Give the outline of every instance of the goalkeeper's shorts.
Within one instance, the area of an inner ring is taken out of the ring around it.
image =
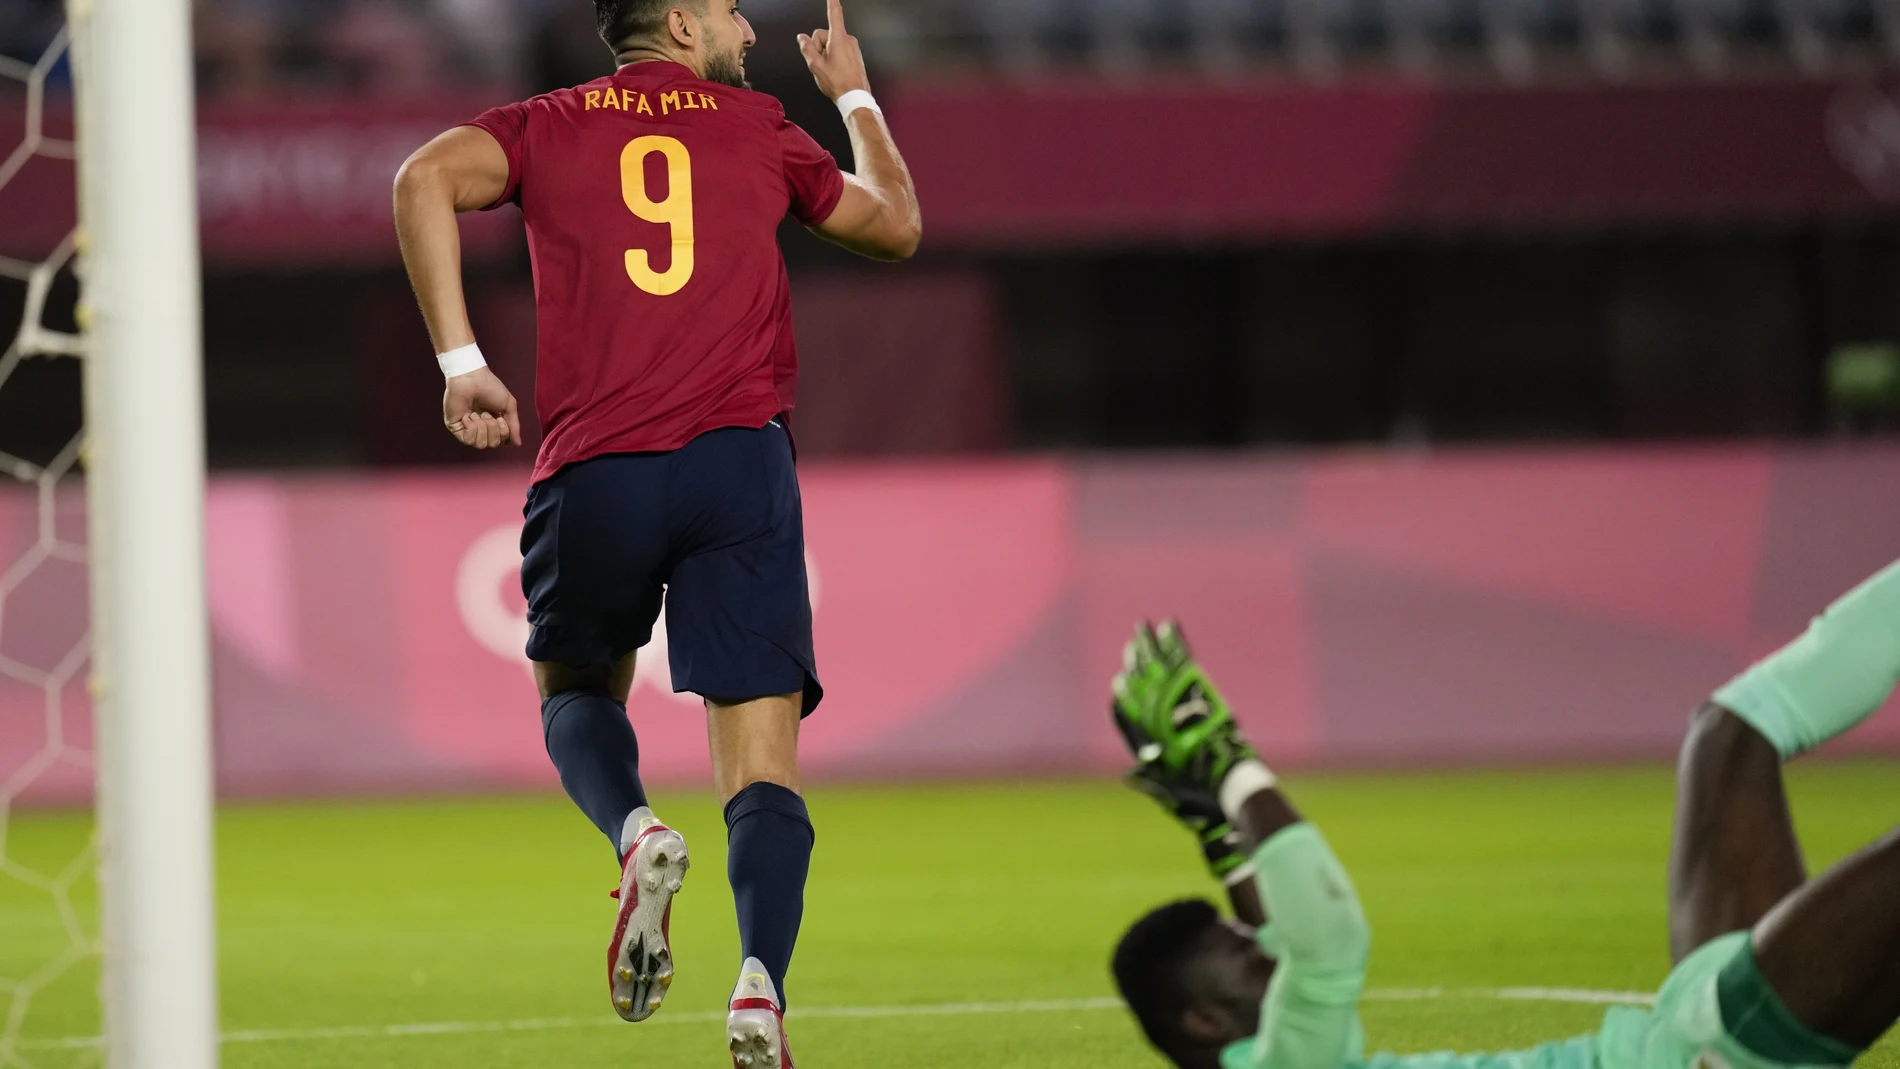
[[[1740,931],[1714,939],[1682,960],[1660,989],[1653,1011],[1618,1008],[1607,1014],[1599,1040],[1599,1058],[1603,1069],[1792,1069],[1805,1066],[1847,1067],[1860,1052],[1836,1040],[1815,1033],[1794,1018],[1757,970],[1749,932]]]

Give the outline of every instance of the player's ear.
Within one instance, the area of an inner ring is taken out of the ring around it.
[[[1181,1018],[1181,1029],[1184,1035],[1200,1043],[1221,1042],[1231,1034],[1234,1024],[1230,1016],[1221,1008],[1213,1006],[1196,1006],[1184,1011]]]
[[[667,16],[667,30],[673,43],[681,49],[690,50],[694,47],[698,29],[687,10],[679,7],[669,9]]]

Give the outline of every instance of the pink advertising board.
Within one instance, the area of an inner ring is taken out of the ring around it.
[[[1900,449],[1733,448],[1285,457],[809,465],[803,473],[824,706],[806,725],[802,751],[814,776],[866,778],[1110,773],[1121,759],[1103,704],[1125,631],[1137,616],[1177,614],[1261,745],[1283,765],[1495,764],[1667,758],[1690,708],[1730,674],[1796,632],[1829,599],[1900,554]],[[217,478],[211,487],[208,528],[220,784],[228,796],[552,787],[523,642],[516,542],[523,475],[489,470],[470,474]],[[38,560],[0,606],[0,771],[38,803],[80,799],[88,788],[83,569],[66,550],[47,554],[33,498],[0,495],[0,561]],[[704,724],[695,700],[671,693],[663,655],[643,661],[631,703],[648,776],[656,782],[704,782]],[[1847,747],[1900,751],[1900,710],[1888,708]],[[76,536],[83,518],[77,495],[55,502],[60,539]]]

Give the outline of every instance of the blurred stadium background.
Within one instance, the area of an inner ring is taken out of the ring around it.
[[[1178,613],[1252,730],[1287,767],[1407,769],[1665,761],[1698,698],[1900,548],[1900,1],[1883,0],[851,0],[850,12],[926,211],[925,251],[903,271],[869,270],[791,227],[785,234],[804,371],[798,418],[827,705],[803,743],[821,780],[1096,778],[1120,765],[1101,694],[1132,618]],[[436,425],[440,383],[390,233],[389,179],[414,146],[491,104],[607,72],[584,0],[201,0],[197,20],[218,773],[226,799],[408,797],[413,811],[361,810],[363,827],[442,819],[470,792],[556,790],[539,741],[513,568],[526,455],[463,452]],[[83,805],[90,789],[88,704],[78,675],[49,704],[44,680],[85,631],[84,566],[54,557],[7,571],[43,544],[49,514],[76,528],[80,497],[0,484],[0,656],[22,671],[0,672],[0,782],[20,809]],[[520,395],[532,381],[534,297],[517,213],[464,218],[472,312],[489,358]],[[816,0],[751,0],[753,81],[848,163],[843,129],[802,68],[791,37],[822,19]],[[71,441],[81,414],[73,361],[13,366],[0,391],[0,452],[41,466]],[[0,189],[0,257],[41,261],[73,225],[71,163],[35,156]],[[702,725],[652,664],[631,702],[651,780],[669,788],[706,782]],[[64,21],[58,0],[4,0],[0,54],[33,63]],[[1855,798],[1892,824],[1892,764],[1820,788],[1852,826]],[[1639,983],[1621,975],[1472,968],[1471,982]],[[1842,749],[1900,754],[1900,709],[1890,708]],[[26,94],[0,83],[0,148],[30,136]],[[1525,781],[1524,813],[1568,811],[1583,796]],[[76,834],[50,816],[15,828],[19,851]],[[64,68],[51,71],[45,129],[70,124]],[[57,911],[21,898],[0,933],[31,932]],[[1101,991],[1095,964],[1083,984],[1021,982],[1025,998]],[[71,273],[57,279],[45,322],[70,328]],[[1117,890],[1111,921],[1159,892],[1145,883]],[[1379,782],[1426,807],[1442,781]],[[583,1064],[581,1054],[498,1056],[490,1064]],[[17,321],[26,287],[0,287],[0,324]],[[57,1013],[46,1037],[85,1033],[85,1012]],[[1418,1033],[1426,1045],[1484,1036],[1462,1026]],[[391,1012],[398,1022],[462,1012],[449,1005]],[[917,813],[955,812],[955,792],[918,801]],[[982,997],[978,976],[931,997]],[[376,990],[341,964],[337,991]],[[1666,777],[1642,779],[1664,820]],[[562,823],[508,824],[529,840]],[[877,994],[820,987],[845,1005]],[[296,828],[330,810],[285,809]],[[248,1024],[285,1024],[274,1002]]]

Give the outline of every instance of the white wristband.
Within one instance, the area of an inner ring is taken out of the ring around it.
[[[1251,796],[1259,791],[1273,787],[1277,782],[1277,778],[1268,767],[1258,760],[1250,759],[1237,763],[1226,775],[1219,787],[1219,802],[1223,813],[1231,820],[1237,820],[1240,808]]]
[[[835,102],[842,116],[848,120],[852,113],[860,109],[868,109],[882,116],[882,111],[874,97],[868,90],[856,89],[842,94]]]
[[[481,351],[476,343],[471,343],[437,355],[438,362],[445,379],[452,378],[469,373],[487,366]]]

